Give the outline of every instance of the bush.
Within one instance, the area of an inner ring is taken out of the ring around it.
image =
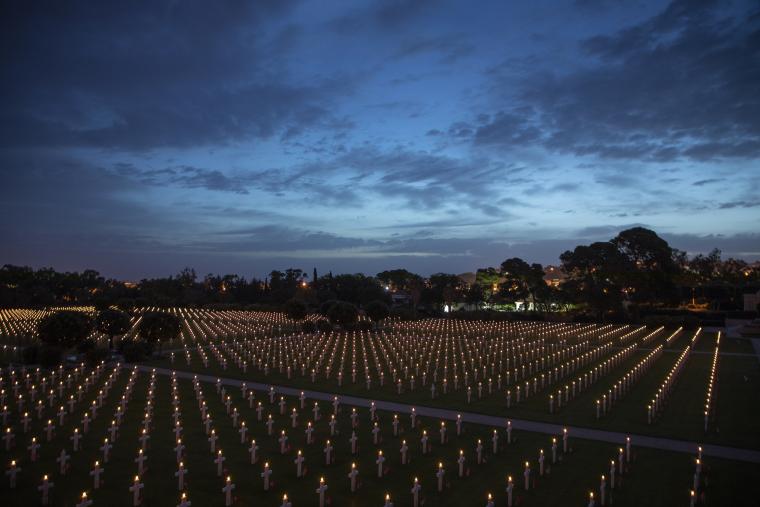
[[[39,363],[40,347],[36,344],[25,347],[22,352],[22,359],[23,363],[27,365],[35,364]]]
[[[389,310],[388,305],[381,301],[376,300],[367,304],[365,308],[365,312],[368,317],[374,322],[378,322],[388,317],[389,315]]]
[[[307,308],[305,304],[301,301],[295,299],[291,299],[285,303],[284,310],[288,318],[298,321],[303,320],[307,315]]]
[[[357,326],[358,330],[363,331],[370,331],[373,329],[373,325],[371,321],[366,320],[362,320],[357,323]]]
[[[341,301],[338,301],[331,306],[328,312],[328,317],[330,322],[335,325],[339,325],[345,329],[351,329],[356,323],[358,319],[358,310],[353,304]]]
[[[46,345],[40,348],[39,357],[39,363],[43,368],[50,369],[57,367],[62,362],[63,349],[55,345]]]
[[[180,336],[181,330],[181,323],[178,317],[173,314],[162,312],[146,312],[142,317],[139,326],[139,332],[142,339],[149,344],[159,343],[159,352],[163,342],[174,340]]]
[[[311,334],[316,332],[317,331],[317,327],[316,322],[308,320],[310,321],[305,321],[301,324],[301,328],[304,333]]]
[[[38,336],[41,341],[54,346],[69,347],[76,346],[86,339],[93,327],[92,319],[86,314],[82,312],[69,310],[64,310],[49,315],[40,320],[37,327]]]

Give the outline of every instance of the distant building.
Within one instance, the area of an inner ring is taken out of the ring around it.
[[[390,293],[392,304],[393,306],[406,305],[411,304],[412,300],[411,295],[404,291],[398,290]]]
[[[543,278],[546,284],[553,287],[557,287],[565,280],[566,276],[564,272],[558,267],[549,265],[544,268],[544,276]]]

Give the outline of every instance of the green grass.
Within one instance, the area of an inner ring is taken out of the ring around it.
[[[463,436],[456,437],[453,424],[449,424],[450,442],[439,445],[437,420],[421,418],[417,430],[410,429],[407,415],[401,417],[404,434],[393,438],[390,413],[377,412],[382,423],[382,447],[387,457],[388,474],[380,480],[375,475],[376,446],[372,445],[368,411],[360,409],[360,454],[354,458],[349,454],[350,408],[344,406],[339,418],[340,435],[334,438],[336,462],[328,467],[323,465],[322,445],[329,436],[327,417],[332,408],[321,402],[323,419],[316,424],[315,445],[306,446],[303,428],[310,410],[301,411],[298,430],[291,430],[287,413],[298,401],[290,398],[285,416],[280,416],[275,405],[271,407],[275,422],[275,436],[267,436],[264,424],[256,421],[256,414],[240,396],[239,388],[227,390],[260,446],[260,456],[272,463],[274,486],[267,494],[262,489],[261,464],[250,465],[249,456],[211,383],[202,387],[220,439],[218,443],[227,456],[226,468],[236,484],[236,505],[280,506],[282,492],[287,492],[295,506],[317,505],[315,489],[320,475],[326,478],[331,505],[344,506],[382,505],[384,494],[389,491],[397,506],[412,505],[409,491],[414,476],[422,480],[425,505],[457,506],[484,505],[487,492],[494,493],[498,505],[505,505],[505,475],[514,474],[516,505],[586,505],[588,491],[598,489],[599,475],[608,473],[609,459],[616,458],[616,446],[570,438],[571,451],[555,466],[550,466],[550,436],[513,431],[514,443],[490,455],[490,428],[466,424]],[[149,376],[143,374],[139,377],[110,463],[105,465],[104,487],[92,492],[88,470],[100,454],[97,450],[128,375],[123,372],[85,441],[83,449],[74,455],[67,477],[58,476],[55,457],[63,446],[70,450],[68,436],[76,418],[70,418],[64,430],[59,429],[54,442],[43,446],[41,459],[37,464],[28,463],[26,451],[0,452],[5,462],[13,456],[22,456],[18,489],[9,495],[6,480],[1,483],[5,506],[38,505],[39,497],[36,486],[42,473],[49,473],[55,483],[52,506],[71,506],[82,490],[89,490],[96,505],[132,505],[128,488],[137,467],[132,461],[138,447],[137,439]],[[634,459],[619,488],[613,492],[614,505],[641,505],[662,506],[683,505],[687,502],[693,468],[693,456],[634,447]],[[217,477],[190,381],[179,381],[188,477],[187,493],[195,506],[223,506],[222,479]],[[178,504],[179,495],[176,490],[169,378],[158,376],[154,420],[145,485],[143,506],[165,506]],[[753,477],[760,475],[760,466],[707,458],[705,468],[707,505],[754,505],[744,493]],[[522,485],[523,461],[530,459],[537,488],[524,493]],[[466,453],[471,474],[463,479],[456,477],[456,456],[461,447]],[[308,473],[304,479],[295,479],[294,454],[298,448],[304,451]],[[435,490],[435,468],[441,460],[447,469],[447,487],[442,495]],[[352,460],[360,469],[361,489],[351,495],[347,476]],[[291,451],[281,457],[276,435],[282,427],[289,431]],[[431,437],[432,453],[425,457],[419,451],[419,433],[426,427]],[[401,437],[407,439],[413,462],[402,467],[398,450]],[[487,464],[475,465],[474,444],[477,438],[483,439]],[[539,479],[537,458],[540,447],[547,453],[547,475]],[[267,400],[261,394],[257,398],[270,408]],[[501,444],[507,444],[503,432]]]
[[[226,372],[211,357],[208,368],[204,367],[194,351],[189,367],[179,354],[172,366],[167,359],[152,360],[148,364],[211,375],[362,397],[509,417],[687,440],[760,449],[760,434],[750,429],[760,427],[760,364],[755,357],[721,356],[719,364],[717,414],[718,425],[705,434],[703,414],[711,354],[691,354],[660,418],[651,425],[646,422],[646,407],[672,366],[691,335],[687,332],[681,344],[672,346],[674,352],[665,352],[622,400],[617,403],[611,413],[599,420],[595,416],[595,401],[648,353],[638,351],[555,414],[548,414],[548,389],[507,409],[505,397],[494,388],[494,393],[468,404],[464,390],[452,391],[431,400],[429,389],[420,387],[399,396],[389,381],[382,389],[375,380],[370,392],[363,383],[352,384],[347,377],[342,387],[338,387],[336,378],[326,379],[320,375],[313,384],[309,377],[301,377],[299,371],[289,380],[275,369],[266,376],[255,368],[249,368],[245,374],[229,361]],[[699,340],[714,347],[714,335],[707,334]]]

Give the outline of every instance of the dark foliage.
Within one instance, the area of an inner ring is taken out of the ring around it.
[[[181,327],[179,318],[172,314],[164,312],[148,312],[143,315],[139,325],[139,335],[141,339],[152,345],[157,343],[160,348],[164,342],[176,339],[180,336]]]
[[[92,320],[88,315],[82,312],[65,310],[54,313],[45,317],[39,322],[37,330],[39,339],[46,344],[59,346],[63,348],[68,348],[76,346],[86,339],[92,330],[93,325]]]
[[[366,305],[364,309],[366,314],[372,321],[376,323],[385,319],[389,316],[389,308],[387,304],[382,301],[376,301],[371,302]]]

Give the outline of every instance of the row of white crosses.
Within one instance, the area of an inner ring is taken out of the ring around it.
[[[352,409],[351,417],[352,425],[352,433],[350,440],[352,455],[357,452],[357,438],[355,430],[358,425],[356,409]],[[200,384],[196,377],[193,381],[204,421],[209,421]],[[375,423],[372,427],[372,437],[375,444],[379,444],[376,408],[372,403],[370,409],[370,419]],[[220,380],[217,380],[216,389],[228,409],[227,414],[235,413],[229,410],[231,400]],[[376,460],[378,479],[385,476],[385,457],[382,450],[378,450],[378,456]],[[269,405],[280,405],[280,415],[286,415],[283,398],[276,402],[276,394],[273,388],[269,388]],[[352,463],[348,476],[351,490],[355,492],[358,473],[356,464]],[[216,437],[212,428],[209,436],[210,450],[217,453],[216,463],[219,468],[222,462],[220,453],[215,447]],[[323,450],[325,457],[325,465],[329,466],[333,461],[333,447],[328,439]],[[334,422],[340,406],[339,398],[335,397],[332,402],[333,412],[330,422],[331,435],[334,434]],[[429,437],[424,429],[420,439],[422,455],[430,453]],[[269,489],[272,470],[266,462],[262,476],[265,491]],[[296,477],[302,477],[303,454],[299,451],[294,461],[296,468]],[[403,439],[400,450],[402,464],[407,464],[409,457],[409,447]],[[324,505],[324,496],[327,486],[321,478],[316,492],[320,498],[320,505]],[[287,437],[284,429],[279,435],[280,453],[286,454]],[[440,492],[445,471],[441,462],[436,472],[436,477]],[[483,461],[483,445],[479,439],[476,446],[477,461],[480,465]],[[234,485],[229,477],[225,486],[226,503],[231,501],[230,495]],[[499,432],[494,430],[492,441],[492,453],[498,453]],[[244,399],[248,393],[249,406],[253,406],[253,399],[250,395],[245,383],[241,383],[241,389]],[[393,428],[394,436],[399,437],[398,413],[393,415]],[[412,427],[417,428],[418,424],[416,411],[412,408],[409,415]],[[446,442],[446,422],[441,421],[440,439],[442,444]],[[253,439],[250,450],[252,464],[256,462],[256,443]],[[544,475],[544,457],[541,449],[539,457],[539,474]],[[461,449],[458,461],[460,477],[463,473],[464,454]],[[552,463],[557,461],[557,442],[555,437],[552,446]],[[417,493],[415,500],[419,501],[420,482],[415,480],[412,493]],[[512,425],[507,421],[507,442],[512,443]],[[530,465],[526,464],[525,480],[526,488],[529,488]],[[567,453],[568,435],[566,429],[563,434],[563,450]],[[273,436],[271,415],[267,420],[267,433]],[[460,416],[456,422],[457,435],[462,433],[462,421]],[[296,426],[297,412],[295,408],[291,413],[292,425]],[[320,419],[318,404],[315,403],[315,422]],[[307,426],[307,445],[311,436],[311,422]],[[305,398],[302,393],[299,399],[301,408],[305,408]],[[512,491],[513,486],[509,480],[509,505],[511,505]],[[257,411],[260,415],[262,409],[261,402],[257,403]],[[287,498],[283,498],[283,505],[287,504]],[[241,434],[241,441],[245,441],[245,436]]]
[[[186,482],[186,475],[190,472],[184,465],[184,461],[186,447],[182,439],[182,433],[184,429],[182,425],[182,417],[176,372],[172,371],[171,378],[172,402],[172,417],[173,423],[172,431],[175,443],[174,449],[177,466],[177,471],[173,474],[177,479],[177,484],[180,495],[180,502],[176,507],[190,507],[191,503],[185,490]]]
[[[33,433],[36,425],[26,409],[26,399],[20,391],[24,388],[31,404],[35,401],[38,393],[37,382],[41,385],[40,395],[47,392],[48,378],[44,376],[40,379],[40,369],[34,371],[34,377],[22,367],[20,379],[15,369],[9,368],[11,388],[18,413],[18,420],[14,425],[11,421],[14,417],[6,404],[6,393],[4,387],[0,393],[0,403],[4,403],[0,414],[6,427],[3,437],[6,451],[11,451],[16,439],[15,432],[20,430],[24,434]],[[73,384],[79,381],[81,376],[85,375],[85,369],[83,365],[77,367],[64,378],[65,372],[62,367],[50,373],[50,384],[57,387],[49,391],[46,405],[40,399],[35,407],[38,424],[42,424],[45,419],[47,409],[53,409],[57,397],[63,398],[73,388]],[[91,389],[104,370],[102,363],[94,368],[76,388],[76,395],[71,394],[67,402],[58,409],[57,416],[58,427],[62,427],[67,416],[73,417],[75,407],[81,402],[83,395]],[[119,368],[118,364],[114,371],[105,382],[93,403],[94,411],[99,408],[108,394]],[[36,461],[42,444],[33,436],[28,447],[30,461]],[[41,429],[46,435],[45,442],[52,442],[56,426],[52,418],[47,420],[47,424]],[[16,459],[12,460],[9,470],[11,486],[15,488],[15,476],[21,470]],[[79,450],[79,443],[83,436],[76,427],[70,439],[74,445],[74,451]],[[60,459],[62,473],[65,473],[68,456],[63,450]],[[5,386],[5,378],[0,376],[0,386]]]
[[[288,343],[291,341],[296,341],[296,337],[291,337],[287,340],[266,340],[263,342],[272,345],[264,350],[257,345],[256,353],[259,354],[258,361],[254,361],[261,368],[263,361],[265,372],[270,366],[275,367],[278,363],[280,364],[289,362],[293,359],[289,358],[282,358],[278,359],[270,354],[273,352],[276,353],[281,352],[281,349],[283,342]],[[314,338],[309,336],[307,343],[303,344],[304,337],[298,337],[298,343],[292,348],[299,351],[299,358],[303,358],[303,351],[305,350],[308,352],[311,347],[309,346],[314,342]],[[303,369],[303,361],[294,360],[294,366],[298,368],[300,362]],[[266,357],[261,357],[262,349],[266,355]],[[334,349],[330,359],[331,362],[334,357]],[[323,340],[322,334],[316,340]],[[310,355],[313,360],[313,348]],[[272,347],[276,347],[278,350],[272,350]],[[327,366],[324,370],[328,370]],[[308,363],[308,359],[306,362],[309,367]],[[236,344],[239,346],[240,342]],[[345,343],[344,345],[344,351],[345,349]],[[263,360],[266,359],[266,362]]]
[[[399,355],[399,352],[395,352],[395,347],[390,346],[386,348],[382,340],[376,345],[370,337],[367,344],[369,347],[365,346],[365,339],[363,335],[358,339],[362,350],[362,354],[365,359],[365,374],[367,377],[367,384],[371,389],[371,385],[369,372],[370,370],[366,352],[368,347],[371,352],[376,364],[376,368],[380,371],[379,381],[382,385],[383,379],[383,373],[378,363],[383,359],[378,360],[377,348],[381,349],[385,358],[391,354]],[[301,363],[301,374],[305,373],[304,370],[311,366],[311,372],[312,378],[318,371],[318,367],[309,363],[313,361],[318,365],[320,362],[325,360],[326,351],[323,348],[319,357],[314,357],[316,347],[302,346],[300,342],[298,346],[293,345],[293,349],[312,351],[310,355],[305,361]],[[338,337],[334,341],[331,339],[325,344],[330,350],[330,356],[328,361],[328,365],[325,369],[325,374],[329,375],[328,370],[337,349],[338,351]],[[262,363],[266,373],[270,362],[274,364],[276,360],[268,355],[265,357],[259,357],[257,361],[252,361],[259,367]],[[408,365],[403,368],[404,379],[408,382],[410,388],[414,387],[414,382],[415,378],[414,374],[409,377],[409,367]],[[277,347],[280,349],[289,347],[287,339],[279,340],[271,341],[271,343],[278,343]],[[430,367],[430,359],[427,364],[423,364],[422,383],[424,386],[426,379],[427,373],[426,369]],[[343,358],[342,356],[337,377],[340,385],[343,376],[342,372],[343,368]],[[396,382],[400,383],[401,377],[395,367],[391,372],[391,374]],[[350,341],[352,346],[352,357],[355,357],[356,343],[357,338],[352,336]],[[355,359],[352,359],[352,381],[356,381],[356,372]],[[466,364],[468,360],[474,362],[476,358],[464,358],[464,352],[461,352],[462,364]],[[438,392],[446,392],[446,386],[447,380],[445,377],[441,388],[437,388]],[[465,370],[465,376],[462,383],[467,386],[469,382],[468,374]],[[455,391],[459,387],[456,375],[453,378]],[[516,369],[515,374],[521,374],[526,375],[524,365],[522,371]],[[284,360],[278,360],[280,371],[284,370],[283,369]],[[492,380],[489,378],[488,387],[490,392],[492,389]],[[483,386],[480,382],[478,388],[478,394],[482,392]],[[419,373],[419,364],[414,365],[415,373]],[[322,342],[326,340],[322,335],[316,339]],[[436,388],[431,385],[431,390],[434,396]],[[479,369],[474,367],[473,372],[476,376]],[[499,385],[501,382],[501,375],[500,373],[497,382]],[[342,350],[346,350],[346,343],[344,340]],[[409,353],[409,357],[419,357],[415,354]],[[532,362],[528,364],[532,371],[534,363]],[[433,374],[433,381],[435,382],[436,373],[434,369]],[[289,364],[287,368],[290,377],[291,367]],[[296,362],[294,358],[289,358],[286,360]],[[538,368],[538,359],[535,362],[537,370]],[[262,355],[261,349],[256,354]],[[444,367],[444,375],[448,366]],[[506,374],[508,378],[510,374],[508,370]],[[507,364],[509,364],[509,358],[506,358]],[[482,366],[484,370],[486,365],[477,365]],[[239,343],[233,346],[239,347]],[[456,367],[456,360],[453,367]],[[440,348],[438,354],[440,356]],[[448,347],[445,349],[448,351]],[[401,348],[403,349],[403,344]],[[493,367],[493,362],[491,366]]]
[[[678,357],[675,363],[669,371],[651,401],[647,406],[647,423],[650,424],[661,414],[669,397],[671,391],[680,374],[683,370],[692,348],[691,342],[684,349]]]
[[[223,454],[222,449],[217,449],[216,443],[219,438],[213,426],[213,420],[208,410],[202,388],[197,376],[193,377],[193,386],[199,410],[201,413],[201,421],[205,428],[205,432],[208,436],[209,448],[210,454],[214,457],[213,462],[216,466],[217,474],[218,477],[223,477],[224,465],[226,458]],[[231,476],[228,474],[224,480],[224,484],[221,490],[224,495],[225,501],[225,506],[230,507],[233,503],[233,493],[236,487],[232,480]],[[187,471],[183,466],[181,460],[178,466],[178,470],[175,474],[178,478],[178,488],[182,489],[183,485],[184,475]],[[226,403],[228,415],[230,410],[230,398],[225,399],[226,389],[221,386],[221,381],[217,381],[217,392]],[[252,444],[252,464],[255,460],[255,453],[257,448],[253,439]],[[172,372],[173,382],[173,386],[176,382],[175,372]],[[177,447],[181,445],[181,441],[177,441]]]
[[[80,442],[89,431],[90,423],[97,418],[98,410],[103,407],[104,401],[108,396],[111,388],[122,368],[118,363],[111,374],[106,380],[99,392],[97,397],[90,407],[90,412],[85,412],[81,421],[83,430],[79,433],[79,427],[75,428],[70,439],[73,445],[73,452],[78,452],[81,448]],[[49,475],[45,474],[38,489],[41,493],[43,506],[49,503],[49,493],[55,484],[49,480]],[[59,466],[60,475],[66,475],[68,468],[68,461],[71,457],[64,448],[56,459]],[[33,437],[29,448],[31,461],[35,461],[40,446]],[[94,478],[95,488],[99,487],[100,476],[102,469],[96,460],[94,471],[90,473]],[[87,492],[83,492],[77,507],[88,507],[92,502],[88,497]],[[120,420],[123,411],[120,407],[116,417]],[[106,452],[110,448],[106,438]],[[102,371],[102,365],[95,370]],[[47,431],[52,423],[48,421]],[[133,380],[137,370],[133,370]],[[12,472],[14,463],[8,473]],[[16,478],[11,475],[12,481]],[[73,415],[72,409],[69,415]],[[122,400],[126,399],[123,395]],[[128,389],[126,394],[128,397]]]
[[[695,460],[695,471],[693,477],[692,487],[690,491],[690,507],[695,507],[696,503],[701,487],[702,458],[702,448],[700,445],[697,449],[697,454]]]
[[[637,382],[662,354],[663,349],[663,345],[659,345],[651,351],[628,372],[619,379],[601,398],[596,400],[596,418],[598,419],[608,413],[614,405],[616,400],[620,399],[627,394],[635,382]]]
[[[631,461],[631,438],[626,436],[625,447],[618,447],[617,459],[610,459],[608,475],[602,474],[600,480],[598,495],[596,497],[594,491],[589,492],[589,502],[588,507],[596,507],[597,497],[600,506],[605,506],[612,503],[611,500],[608,502],[607,490],[609,489],[610,493],[621,483],[623,475],[630,465]]]
[[[681,327],[677,328],[672,334],[667,337],[665,341],[665,345],[668,345],[678,337],[683,330],[683,329],[682,325]]]
[[[549,397],[549,412],[553,413],[568,405],[570,401],[576,397],[576,391],[580,394],[596,383],[601,378],[606,375],[636,351],[636,344],[634,343],[626,347],[600,362],[564,386],[564,403],[563,400],[563,390],[561,387],[556,393],[556,399],[553,393]],[[571,385],[572,387],[572,398],[571,395]]]
[[[708,381],[704,411],[704,431],[707,432],[710,420],[713,415],[713,406],[714,394],[717,380],[719,355],[721,332],[718,331]]]
[[[146,452],[151,438],[150,433],[153,427],[153,415],[156,384],[156,372],[153,370],[150,377],[147,392],[143,418],[141,422],[142,426],[140,430],[138,439],[139,445],[136,456],[133,461],[137,466],[136,474],[128,490],[131,494],[133,507],[141,505],[143,500],[142,491],[145,486],[141,479],[147,470],[145,463],[148,459]]]

